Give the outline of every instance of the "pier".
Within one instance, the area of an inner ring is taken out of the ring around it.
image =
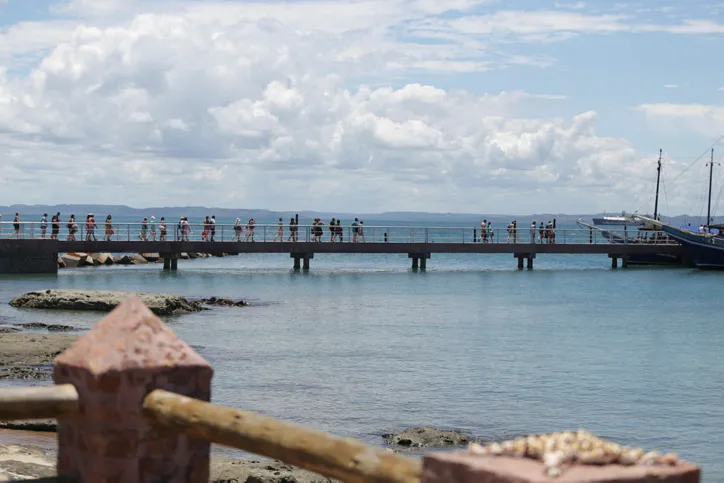
[[[393,254],[408,255],[413,270],[425,270],[434,254],[509,254],[516,260],[518,269],[533,269],[535,259],[540,255],[558,254],[605,255],[610,259],[612,268],[628,266],[630,260],[638,256],[660,256],[681,257],[681,248],[679,244],[654,232],[646,239],[630,240],[631,232],[619,231],[626,241],[614,244],[597,231],[585,229],[555,229],[555,238],[540,238],[537,230],[533,236],[527,228],[511,233],[504,229],[495,229],[482,239],[476,227],[365,226],[356,232],[354,227],[343,226],[333,242],[327,225],[323,227],[322,241],[313,241],[313,227],[299,224],[295,242],[286,225],[282,227],[283,236],[279,242],[278,225],[256,225],[252,236],[247,236],[247,231],[241,232],[241,242],[235,239],[236,233],[232,225],[217,225],[213,241],[202,239],[202,228],[193,224],[190,233],[182,234],[175,225],[170,226],[163,242],[157,229],[155,242],[149,230],[144,232],[138,223],[113,223],[113,234],[107,242],[102,224],[89,235],[81,224],[74,238],[69,240],[65,225],[58,239],[49,239],[51,229],[47,229],[44,239],[38,223],[25,223],[16,235],[9,223],[3,223],[0,232],[0,273],[57,273],[59,253],[158,253],[166,270],[177,270],[181,253],[198,252],[212,255],[270,253],[287,254],[293,261],[292,268],[300,270],[310,270],[315,254]]]

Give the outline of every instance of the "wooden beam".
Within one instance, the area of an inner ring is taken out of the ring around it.
[[[78,394],[74,386],[69,384],[61,385],[29,387],[13,387],[0,389],[0,420],[16,420],[50,418],[60,418],[74,414],[78,409]]]
[[[177,430],[191,437],[207,440],[282,461],[328,477],[351,483],[373,482],[382,483],[418,483],[421,475],[421,463],[411,458],[374,448],[354,439],[344,438],[254,413],[221,406],[182,396],[163,390],[154,390],[144,399],[144,413],[159,425]]]

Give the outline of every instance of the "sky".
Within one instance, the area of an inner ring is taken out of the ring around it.
[[[724,0],[569,1],[527,0],[300,0],[290,1],[206,0],[0,0],[0,205],[75,203],[123,204],[136,207],[198,205],[223,207],[352,212],[414,211],[484,213],[574,213],[652,211],[657,159],[663,149],[661,211],[668,215],[705,213],[709,150],[714,147],[715,162],[724,161]],[[715,163],[713,204],[718,208],[724,177],[722,167]]]

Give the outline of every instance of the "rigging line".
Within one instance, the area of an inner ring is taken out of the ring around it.
[[[696,164],[700,160],[705,156],[710,153],[711,149],[719,143],[724,138],[724,134],[716,139],[701,155],[694,159],[694,161],[690,164],[678,174],[673,178],[672,183],[676,182],[679,178]]]

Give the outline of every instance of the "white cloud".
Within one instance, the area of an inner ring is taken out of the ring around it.
[[[488,16],[438,15],[450,9],[467,12],[486,1],[464,0],[442,3],[429,0],[362,0],[346,3],[317,1],[268,3],[95,1],[71,0],[57,9],[65,18],[51,22],[18,24],[0,33],[0,59],[14,59],[34,68],[11,74],[0,69],[0,152],[5,162],[0,174],[0,202],[122,202],[133,205],[186,203],[250,207],[336,209],[348,211],[405,209],[476,211],[493,206],[496,211],[595,210],[608,199],[627,207],[634,193],[643,189],[637,180],[649,178],[649,167],[628,140],[599,135],[593,111],[565,117],[525,117],[527,104],[568,100],[564,93],[530,93],[515,91],[475,95],[455,88],[443,89],[410,79],[420,72],[482,72],[512,64],[551,65],[548,57],[487,55],[496,35],[541,36],[631,30],[630,17],[563,12],[499,12]],[[413,36],[442,41],[415,43]],[[154,12],[137,15],[138,8]]]
[[[665,84],[663,87],[667,89],[676,89],[680,87],[678,84]]]
[[[636,109],[644,113],[650,124],[657,127],[674,131],[685,130],[698,133],[702,133],[708,136],[720,136],[724,131],[724,106],[696,104],[655,103],[638,105]]]

